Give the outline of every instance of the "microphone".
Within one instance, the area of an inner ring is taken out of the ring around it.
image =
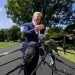
[[[47,42],[47,46],[51,52],[51,50],[55,50],[55,52],[59,55],[58,53],[57,46],[56,42],[52,39],[51,39]]]
[[[59,55],[58,53],[57,46],[56,42],[52,39],[49,39],[47,43],[46,44],[48,48],[49,52],[52,52],[52,50],[56,50],[54,51]],[[47,37],[43,34],[40,34],[38,37],[40,41],[41,42],[45,42],[46,38]]]
[[[35,54],[35,44],[37,44],[33,41],[31,41],[26,48],[23,58],[24,58],[24,61],[26,64],[31,61],[31,60]]]
[[[56,49],[57,47],[57,46],[54,40],[52,39],[51,39],[47,42],[47,46],[50,48],[51,46],[52,49]]]
[[[38,39],[42,42],[44,42],[46,38],[47,37],[43,34],[39,34]]]

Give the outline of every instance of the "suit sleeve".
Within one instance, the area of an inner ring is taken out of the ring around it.
[[[35,28],[28,30],[28,25],[26,24],[24,24],[23,31],[24,33],[29,34],[33,32],[35,32],[34,29]]]

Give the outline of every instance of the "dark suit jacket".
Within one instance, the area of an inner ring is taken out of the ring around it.
[[[24,23],[23,27],[24,25],[24,32],[25,38],[24,45],[26,45],[30,42],[32,41],[37,42],[38,42],[38,36],[34,30],[34,26],[35,27],[33,23],[31,22],[29,23]],[[40,34],[44,34],[45,29],[44,29],[40,31]]]

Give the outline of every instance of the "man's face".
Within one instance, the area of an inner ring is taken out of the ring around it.
[[[38,15],[33,16],[33,19],[32,20],[38,24],[40,23],[42,16]]]

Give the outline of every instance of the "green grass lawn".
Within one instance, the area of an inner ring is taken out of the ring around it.
[[[60,55],[61,56],[75,63],[75,55],[74,54],[66,53],[65,55],[63,51],[58,51]],[[67,52],[75,53],[75,51],[73,50],[67,50]]]
[[[16,43],[12,42],[0,42],[0,48],[5,48],[10,46]]]

